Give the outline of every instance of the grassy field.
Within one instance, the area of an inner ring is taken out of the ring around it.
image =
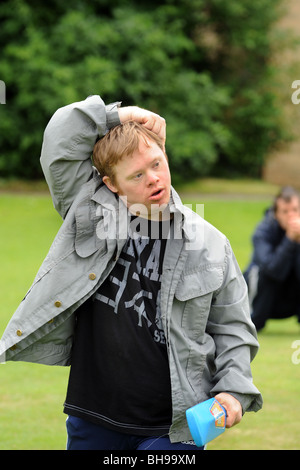
[[[300,366],[292,363],[293,342],[300,339],[300,329],[294,318],[286,320],[269,322],[263,332],[259,334],[260,350],[253,364],[254,382],[264,396],[264,409],[257,413],[247,413],[239,426],[229,430],[210,444],[207,449],[271,449],[300,449],[300,422],[299,418]],[[0,450],[26,449],[64,449],[66,441],[65,416],[62,411],[68,377],[68,369],[23,363],[9,363],[0,366]],[[0,336],[9,319],[30,286],[38,268],[42,261],[61,222],[53,207],[48,193],[38,192],[9,193],[4,191],[0,195],[1,230],[0,235],[0,280],[1,292],[0,315]],[[207,180],[189,187],[181,188],[184,203],[204,204],[204,217],[229,237],[242,270],[247,265],[251,251],[251,234],[269,203],[274,188],[260,183],[232,184]]]

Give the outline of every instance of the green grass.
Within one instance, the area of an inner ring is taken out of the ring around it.
[[[65,417],[62,410],[68,372],[67,368],[52,367],[23,363],[17,363],[9,362],[0,366],[0,449],[23,449],[63,449],[66,441],[64,429]],[[61,223],[59,216],[54,211],[51,199],[48,195],[36,195],[24,194],[20,195],[0,194],[0,214],[1,220],[0,243],[0,257],[1,261],[0,272],[1,297],[0,312],[0,336],[12,314],[19,304],[30,285]]]
[[[292,342],[300,339],[300,328],[293,319],[269,322],[263,332],[259,334],[260,350],[252,366],[255,385],[262,391],[264,399],[264,409],[257,413],[247,413],[239,425],[229,430],[208,445],[208,449],[300,449],[299,399],[300,365],[292,364]],[[9,449],[64,449],[66,441],[65,416],[62,411],[68,377],[68,368],[9,362],[0,366],[0,450]],[[61,223],[59,216],[54,211],[50,197],[46,194],[0,194],[0,212],[1,220],[0,243],[0,278],[1,292],[0,315],[0,336],[8,321],[29,287]],[[252,200],[249,181],[246,196],[241,200],[240,190],[238,199],[231,186],[231,194],[225,192],[226,196],[212,197],[212,191],[202,192],[200,197],[196,196],[197,185],[189,192],[186,187],[183,196],[186,203],[204,203],[204,215],[206,219],[227,235],[230,240],[242,270],[248,264],[251,251],[251,235],[263,212],[268,205],[269,187],[262,192],[264,196],[258,197],[256,182],[252,193],[256,196]]]
[[[264,197],[268,198],[274,195],[278,192],[278,186],[270,183],[267,183],[261,180],[235,179],[230,180],[226,179],[204,178],[205,179],[196,180],[177,186],[178,191],[185,193],[195,193],[203,195],[212,195],[221,194],[222,196],[229,195],[236,197],[237,195],[245,197],[246,196],[251,196],[252,200],[255,197]]]

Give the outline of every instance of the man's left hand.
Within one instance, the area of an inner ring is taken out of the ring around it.
[[[226,428],[229,428],[237,424],[241,421],[242,417],[242,407],[239,401],[234,397],[228,393],[222,392],[215,396],[214,398],[223,406],[226,411],[227,415],[226,422]]]

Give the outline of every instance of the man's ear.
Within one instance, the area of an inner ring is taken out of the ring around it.
[[[103,176],[102,180],[104,183],[108,188],[109,189],[113,192],[116,193],[118,192],[118,188],[112,183],[111,179],[107,176]]]

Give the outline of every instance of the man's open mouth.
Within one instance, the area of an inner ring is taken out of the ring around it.
[[[162,188],[160,189],[159,189],[153,192],[150,197],[151,200],[155,200],[160,199],[160,198],[162,195],[164,191],[164,189]]]

